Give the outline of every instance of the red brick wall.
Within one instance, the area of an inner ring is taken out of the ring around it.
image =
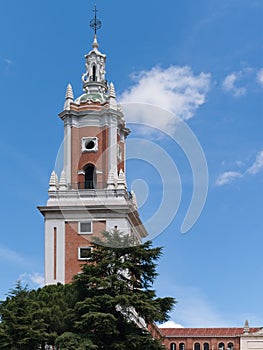
[[[94,236],[101,236],[101,232],[106,229],[106,221],[93,221],[93,234],[78,234],[78,222],[66,222],[65,227],[65,283],[71,283],[73,276],[81,272],[81,266],[86,262],[82,260],[78,260],[78,248],[83,247],[90,246],[91,241]]]
[[[125,168],[124,155],[125,157],[124,150],[124,144],[123,142],[119,142],[118,140],[118,144],[120,148],[122,154],[122,158],[121,162],[118,158],[118,171],[122,170],[121,169],[125,172]]]
[[[72,127],[72,154],[71,152],[72,171],[71,173],[72,183],[76,183],[81,181],[78,175],[78,171],[83,169],[88,163],[95,165],[97,169],[101,170],[103,174],[98,174],[97,179],[98,183],[106,183],[108,175],[107,173],[108,155],[107,149],[108,145],[108,128],[101,128],[93,126],[88,127],[78,128]],[[81,139],[84,137],[98,137],[98,152],[88,152],[82,153],[81,144]]]
[[[219,338],[221,337],[213,337],[215,338],[209,337],[208,338],[202,337],[195,338],[193,337],[184,337],[186,338],[180,337],[171,337],[167,338],[164,338],[163,341],[164,346],[165,345],[166,349],[170,350],[170,345],[173,343],[177,344],[176,345],[176,350],[179,350],[179,344],[184,342],[185,346],[185,350],[193,350],[194,348],[194,344],[196,343],[200,343],[200,349],[203,350],[203,346],[205,342],[209,344],[209,349],[212,350],[218,350],[218,347],[221,342],[225,344],[225,350],[227,349],[228,342],[229,343],[233,343],[234,345],[234,350],[240,350],[240,339],[239,337],[231,338],[233,337],[226,338],[228,337]]]

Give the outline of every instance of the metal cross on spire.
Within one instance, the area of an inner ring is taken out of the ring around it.
[[[102,22],[98,19],[97,18],[97,13],[98,11],[96,5],[95,6],[93,11],[95,15],[94,16],[94,20],[93,18],[90,22],[90,26],[93,30],[94,28],[95,37],[97,33],[97,30],[101,28],[102,24]]]

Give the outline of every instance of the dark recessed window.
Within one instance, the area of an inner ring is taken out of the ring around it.
[[[91,233],[92,231],[92,223],[90,222],[80,222],[79,225],[79,233]]]
[[[95,142],[92,140],[91,140],[87,142],[85,146],[86,146],[86,149],[91,150],[95,147]]]
[[[78,255],[79,260],[87,260],[91,258],[91,256],[92,248],[90,247],[80,247],[79,250],[79,257]]]
[[[184,343],[180,343],[179,346],[179,350],[185,350],[185,344]]]
[[[176,344],[175,343],[171,343],[170,346],[170,350],[176,350]]]
[[[200,344],[201,343],[195,343],[194,346],[194,350],[200,350],[201,349]]]
[[[88,164],[85,168],[85,184],[84,188],[87,189],[95,189],[97,184],[97,178],[96,167],[92,164]]]

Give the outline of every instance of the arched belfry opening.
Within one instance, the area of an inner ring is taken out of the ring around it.
[[[92,164],[88,164],[85,168],[85,179],[84,188],[87,189],[96,189],[97,185],[97,180],[96,167]]]
[[[96,67],[97,66],[93,65],[92,70],[92,81],[95,82],[97,80],[96,75]]]

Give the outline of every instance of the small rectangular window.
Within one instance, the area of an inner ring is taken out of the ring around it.
[[[92,222],[80,222],[79,225],[79,233],[83,234],[92,233]]]
[[[91,257],[92,247],[80,247],[78,253],[78,259],[81,260],[89,260]]]

